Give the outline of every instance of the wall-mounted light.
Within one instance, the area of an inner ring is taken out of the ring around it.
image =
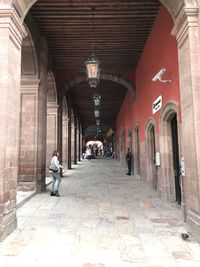
[[[169,78],[171,79],[165,79],[167,80],[162,79],[163,76],[166,71],[166,69],[165,68],[161,68],[157,74],[152,78],[152,82],[153,80],[154,82],[158,80],[163,83],[171,83],[173,79],[173,77]]]

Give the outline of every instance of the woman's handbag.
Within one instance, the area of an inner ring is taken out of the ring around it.
[[[49,167],[49,170],[54,172],[58,172],[59,170],[59,168],[53,163],[51,163]]]

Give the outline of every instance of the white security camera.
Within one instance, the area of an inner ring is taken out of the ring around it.
[[[172,78],[173,80],[172,76],[171,78],[167,80],[163,80],[162,78],[163,74],[167,71],[166,70],[165,68],[161,68],[157,74],[152,78],[152,82],[153,80],[154,82],[158,80],[161,82],[165,83],[170,82],[172,82]]]

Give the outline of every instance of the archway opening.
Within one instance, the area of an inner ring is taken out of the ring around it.
[[[147,129],[147,149],[148,159],[147,172],[146,176],[151,188],[157,190],[157,172],[155,162],[156,147],[155,136],[155,128],[154,124],[151,123]]]

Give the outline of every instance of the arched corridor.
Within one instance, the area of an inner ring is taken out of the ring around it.
[[[41,267],[45,266],[54,267],[136,267],[160,266],[165,267],[195,267],[200,266],[200,246],[191,236],[188,242],[181,239],[180,233],[184,228],[180,206],[163,202],[156,191],[148,189],[146,185],[133,176],[125,176],[126,169],[113,159],[95,159],[90,162],[84,160],[73,167],[62,180],[60,198],[49,196],[49,191],[37,195],[17,210],[18,228],[4,241],[0,245],[0,257],[1,267],[36,267]]]
[[[161,200],[171,203],[182,213],[182,221],[187,222],[187,229],[200,243],[200,140],[199,136],[200,100],[200,19],[199,12],[200,0],[95,0],[64,0],[60,1],[48,0],[2,0],[0,4],[0,144],[1,151],[0,170],[0,242],[7,238],[17,227],[18,219],[16,212],[18,194],[42,194],[35,198],[46,197],[46,185],[48,181],[49,166],[53,149],[58,151],[60,164],[70,172],[76,170],[76,166],[82,159],[88,141],[102,141],[100,154],[95,146],[90,156],[101,157],[105,156],[117,159],[124,168],[127,164],[126,150],[130,148],[134,162],[131,166],[139,187],[146,192],[143,183]],[[62,203],[71,194],[66,189],[63,198],[57,201]],[[115,167],[109,178],[116,173]],[[111,188],[112,180],[107,188]]]

